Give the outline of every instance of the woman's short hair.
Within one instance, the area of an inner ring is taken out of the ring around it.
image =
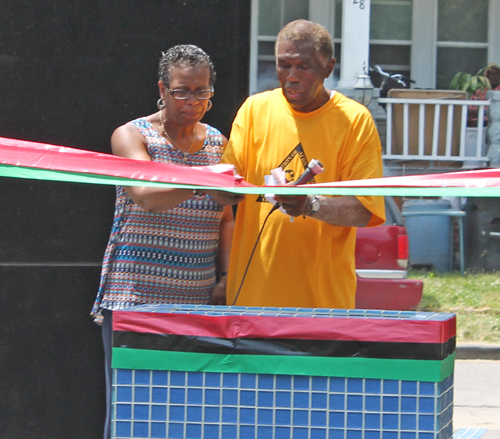
[[[296,42],[299,41],[310,41],[314,43],[315,49],[329,61],[334,55],[333,41],[329,33],[325,27],[317,23],[303,19],[299,19],[286,24],[280,31],[276,39],[275,52],[276,54],[280,38]]]
[[[197,46],[193,45],[177,45],[167,50],[167,52],[163,53],[159,63],[159,79],[167,88],[170,84],[171,78],[171,71],[172,67],[184,67],[207,66],[210,71],[210,85],[214,84],[216,77],[214,66],[207,53]]]

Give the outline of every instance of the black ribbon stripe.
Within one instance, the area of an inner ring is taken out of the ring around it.
[[[113,347],[183,352],[209,353],[213,354],[264,355],[307,356],[330,357],[351,357],[395,359],[443,360],[455,351],[456,340],[454,336],[444,343],[409,343],[332,340],[280,339],[246,338],[240,338],[230,339],[224,338],[141,333],[121,331],[114,331],[113,336]]]

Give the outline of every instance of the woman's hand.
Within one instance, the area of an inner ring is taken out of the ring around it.
[[[213,289],[209,303],[211,305],[226,305],[226,287],[227,275],[223,275]]]

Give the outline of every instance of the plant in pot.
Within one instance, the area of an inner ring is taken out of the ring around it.
[[[453,90],[461,90],[466,91],[470,100],[486,100],[486,92],[492,88],[489,79],[483,73],[488,69],[483,67],[476,75],[460,72],[455,75],[450,83],[449,88]],[[472,105],[468,107],[468,114],[467,125],[470,127],[477,127],[478,117],[478,106]],[[486,127],[487,123],[487,115],[485,113],[484,123]]]

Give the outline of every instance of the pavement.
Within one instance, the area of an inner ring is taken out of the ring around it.
[[[500,345],[479,344],[471,343],[457,344],[454,379],[454,413],[453,417],[454,439],[500,439]]]

